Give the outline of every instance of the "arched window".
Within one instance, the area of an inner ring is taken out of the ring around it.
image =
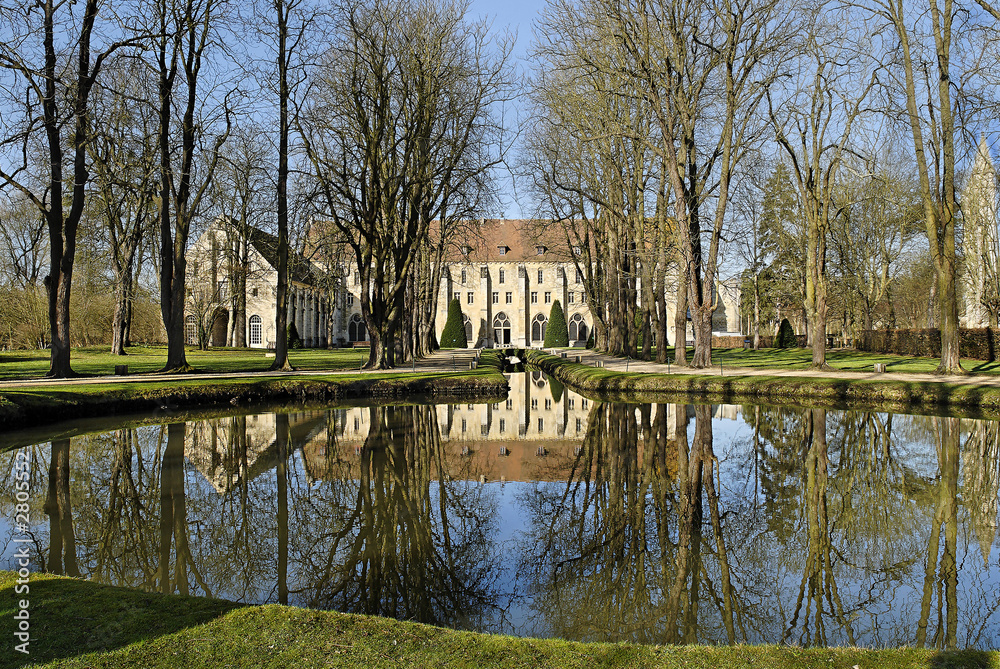
[[[538,314],[532,319],[531,328],[531,342],[544,341],[547,325],[547,318],[542,314]]]
[[[577,313],[572,316],[569,323],[568,334],[569,340],[572,341],[586,340],[588,336],[588,328],[581,314]]]
[[[197,324],[195,316],[189,314],[185,319],[185,343],[188,345],[197,345]]]
[[[494,340],[496,346],[508,346],[511,342],[511,324],[509,319],[504,312],[499,312],[495,317],[493,322]]]
[[[350,320],[348,328],[349,341],[354,342],[362,341],[367,341],[367,335],[365,323],[359,314],[354,314]]]
[[[252,315],[249,320],[249,342],[250,346],[260,346],[262,343],[262,318],[258,315]]]
[[[473,336],[473,327],[472,322],[467,315],[463,314],[463,323],[468,344],[470,346],[474,345]]]

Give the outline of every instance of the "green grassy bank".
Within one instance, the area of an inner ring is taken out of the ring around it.
[[[142,374],[155,372],[163,368],[167,357],[166,346],[135,346],[127,348],[127,356],[111,356],[109,346],[75,347],[71,354],[71,363],[74,371],[83,376],[113,375],[116,365],[128,365],[130,374]],[[267,356],[267,351],[260,349],[230,348],[211,348],[203,351],[189,347],[186,352],[187,360],[197,371],[211,373],[260,372],[267,371],[275,360]],[[341,349],[293,349],[289,351],[289,362],[297,369],[309,371],[333,371],[357,369],[368,359],[369,348],[345,348]],[[50,354],[49,350],[0,351],[0,380],[30,379],[43,378],[49,368]]]
[[[934,373],[940,363],[940,358],[899,355],[859,351],[852,349],[828,349],[826,358],[828,365],[836,371],[872,372],[874,363],[884,363],[888,373]],[[725,368],[736,367],[783,370],[809,370],[812,364],[812,350],[807,348],[774,349],[764,348],[757,350],[714,348],[712,352],[713,365],[723,364]],[[1000,375],[1000,360],[992,361],[962,358],[963,368],[975,375]],[[667,348],[667,355],[672,361],[675,357],[674,348]],[[688,347],[689,360],[693,353],[693,348]]]
[[[960,383],[922,382],[891,380],[741,376],[736,372],[722,376],[672,373],[622,372],[592,367],[535,350],[526,353],[528,362],[576,390],[600,395],[609,399],[652,400],[668,395],[676,397],[695,396],[703,400],[730,403],[767,401],[785,404],[800,404],[804,401],[837,408],[853,405],[877,405],[887,409],[904,410],[944,408],[962,411],[967,415],[995,415],[1000,413],[1000,389]]]
[[[30,602],[30,656],[14,652],[11,634],[5,634],[7,647],[0,655],[0,668],[25,666],[145,668],[152,667],[497,667],[510,668],[559,667],[593,669],[597,667],[744,668],[794,669],[812,667],[836,669],[927,668],[1000,668],[1000,653],[976,651],[945,652],[907,648],[886,650],[844,649],[810,649],[770,646],[650,646],[525,639],[456,631],[376,617],[343,614],[278,606],[244,606],[220,600],[153,594],[38,573],[30,577],[28,598]],[[15,574],[0,571],[0,616],[9,627],[17,610],[14,591]]]
[[[242,406],[283,402],[288,403],[327,402],[366,398],[401,399],[410,397],[499,399],[507,395],[507,382],[499,372],[495,353],[483,354],[479,369],[436,373],[411,373],[404,370],[393,374],[280,375],[243,378],[187,379],[182,375],[164,376],[163,380],[75,384],[56,384],[0,389],[0,426],[7,430],[84,417],[118,415],[151,411],[162,416],[183,409],[224,404]]]

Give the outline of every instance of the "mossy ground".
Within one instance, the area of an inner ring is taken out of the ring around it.
[[[31,655],[26,658],[9,647],[0,656],[0,668],[28,666],[47,667],[105,667],[146,669],[153,667],[492,667],[514,668],[557,667],[592,669],[601,667],[730,668],[795,669],[809,667],[848,669],[856,665],[865,669],[968,668],[1000,668],[1000,653],[970,650],[947,652],[907,648],[879,650],[855,649],[811,649],[771,646],[652,646],[529,639],[455,631],[377,617],[352,615],[279,606],[244,606],[220,600],[148,593],[37,573],[30,580]],[[15,612],[14,574],[0,571],[0,618],[11,623]]]

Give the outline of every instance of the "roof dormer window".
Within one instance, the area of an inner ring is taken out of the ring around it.
[[[547,252],[547,248],[543,245],[538,245],[540,246],[536,246],[536,254],[538,255],[542,255]]]
[[[576,257],[577,256],[581,255],[582,251],[581,247],[579,246],[574,246],[573,249],[573,253]]]
[[[501,245],[497,247],[498,251],[498,255],[502,256],[507,254],[506,253],[511,249],[505,245]]]
[[[471,246],[467,245],[463,245],[461,248],[462,253],[467,256],[471,253]]]

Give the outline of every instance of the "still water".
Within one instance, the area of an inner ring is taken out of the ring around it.
[[[585,640],[883,646],[1000,647],[1000,549],[997,530],[1000,471],[1000,423],[945,417],[756,406],[632,404],[590,401],[535,373],[512,376],[510,398],[495,404],[350,407],[245,415],[107,431],[27,446],[31,465],[32,568],[150,591],[211,596],[251,603],[272,602],[390,616],[473,630]],[[0,568],[13,569],[14,451],[0,455],[8,474],[0,485]]]

